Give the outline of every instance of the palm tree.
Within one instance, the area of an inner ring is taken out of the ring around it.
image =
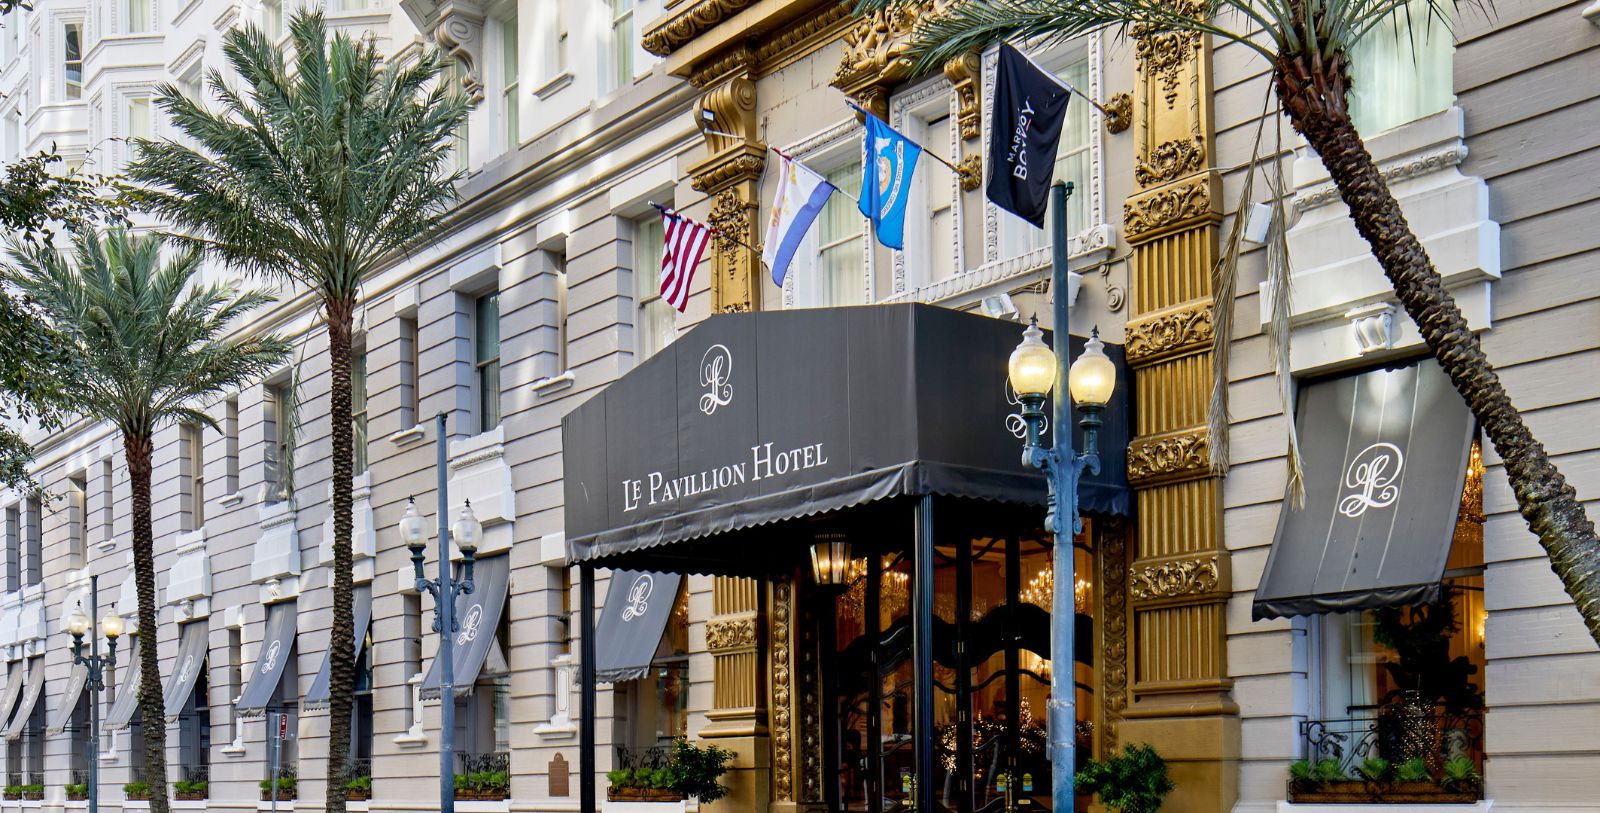
[[[144,141],[129,176],[148,186],[141,203],[181,231],[174,239],[199,247],[252,274],[307,286],[319,295],[328,332],[331,375],[333,610],[330,649],[330,707],[327,810],[343,812],[355,675],[352,597],[352,341],[362,279],[430,237],[453,201],[461,174],[454,169],[455,133],[467,116],[467,99],[441,81],[448,59],[432,49],[413,61],[385,62],[370,40],[354,41],[341,32],[329,39],[322,13],[297,12],[290,24],[294,71],[286,70],[286,53],[256,27],[226,34],[223,51],[244,89],[235,92],[215,70],[207,82],[219,109],[211,110],[170,84],[160,87],[158,104],[197,148],[171,141]]]
[[[133,554],[138,604],[138,627],[152,641],[139,648],[141,678],[138,690],[146,763],[151,776],[150,807],[157,813],[168,810],[165,762],[165,715],[154,636],[157,629],[151,495],[153,444],[157,430],[177,422],[217,425],[196,407],[211,397],[259,378],[289,358],[289,344],[275,337],[252,337],[229,343],[221,338],[237,319],[271,300],[261,293],[239,293],[230,286],[199,284],[199,252],[185,250],[162,265],[162,238],[154,236],[135,237],[118,228],[101,239],[90,233],[75,234],[73,258],[40,243],[11,248],[11,264],[2,277],[35,302],[60,338],[55,373],[72,381],[62,408],[115,426],[122,436],[132,493]]]
[[[1291,124],[1317,152],[1348,207],[1351,218],[1389,278],[1399,300],[1500,455],[1523,517],[1540,541],[1595,640],[1600,644],[1600,540],[1576,495],[1529,430],[1416,235],[1356,129],[1347,104],[1352,48],[1386,21],[1398,18],[1404,31],[1420,30],[1432,19],[1448,22],[1451,10],[1445,0],[1428,0],[1428,12],[1415,18],[1407,10],[1408,0],[961,0],[940,14],[924,16],[913,34],[912,55],[923,72],[948,59],[1009,38],[1058,41],[1099,30],[1141,35],[1175,32],[1208,34],[1241,44],[1261,55],[1272,67],[1273,87]],[[857,0],[859,13],[906,5],[913,0]],[[1461,5],[1484,5],[1488,0],[1455,0]]]

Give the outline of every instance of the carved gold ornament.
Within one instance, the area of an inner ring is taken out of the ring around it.
[[[753,4],[755,0],[699,0],[676,14],[656,28],[646,31],[641,41],[642,47],[649,52],[658,56],[667,56],[689,42]]]
[[[959,103],[958,119],[962,140],[977,139],[981,133],[980,83],[981,73],[981,60],[977,52],[969,52],[952,59],[944,64],[944,74],[951,84]]]
[[[1219,557],[1214,554],[1196,558],[1137,566],[1130,573],[1130,593],[1135,601],[1143,601],[1215,593],[1220,587]]]
[[[1131,127],[1133,119],[1133,98],[1129,93],[1119,92],[1111,96],[1104,106],[1104,125],[1107,132],[1111,134],[1118,134],[1127,130]]]
[[[1136,439],[1130,442],[1127,451],[1127,475],[1130,482],[1140,483],[1153,480],[1182,479],[1186,477],[1208,475],[1210,468],[1209,436],[1204,426],[1172,434]]]
[[[773,788],[775,802],[793,802],[794,742],[792,732],[794,700],[792,660],[793,650],[792,641],[793,585],[788,580],[774,583],[772,608],[769,616],[771,625],[772,715],[772,737],[774,764]]]
[[[747,647],[754,647],[757,641],[756,630],[756,619],[751,617],[728,619],[716,619],[707,622],[706,629],[707,649],[714,652]]]
[[[1125,352],[1128,363],[1134,366],[1181,350],[1210,344],[1214,334],[1211,303],[1203,302],[1152,317],[1131,322],[1125,327]]]
[[[1124,223],[1127,239],[1131,240],[1151,232],[1212,214],[1208,178],[1201,177],[1189,182],[1160,190],[1154,193],[1131,199],[1124,204]]]
[[[1163,142],[1150,152],[1148,160],[1140,159],[1136,162],[1135,178],[1140,185],[1146,187],[1180,178],[1200,171],[1205,167],[1206,150],[1201,136]]]

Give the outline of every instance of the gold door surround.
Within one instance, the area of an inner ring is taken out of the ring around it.
[[[1149,742],[1167,759],[1176,788],[1166,806],[1176,810],[1217,813],[1230,810],[1236,798],[1240,724],[1227,675],[1225,613],[1231,582],[1228,554],[1221,535],[1220,479],[1212,475],[1207,419],[1211,387],[1213,269],[1219,256],[1220,178],[1212,167],[1211,42],[1199,34],[1134,31],[1137,64],[1134,113],[1136,133],[1135,180],[1139,189],[1124,205],[1124,230],[1131,247],[1132,317],[1126,328],[1126,353],[1136,386],[1135,434],[1127,454],[1128,475],[1137,499],[1137,531],[1126,578],[1130,661],[1126,701],[1115,735],[1123,742]],[[1199,0],[1171,1],[1203,9]]]

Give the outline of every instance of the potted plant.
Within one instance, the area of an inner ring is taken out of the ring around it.
[[[1404,804],[1471,803],[1479,799],[1480,779],[1470,758],[1459,758],[1446,762],[1444,772],[1436,780],[1424,759],[1417,757],[1394,766],[1382,758],[1370,757],[1354,767],[1355,778],[1346,775],[1336,759],[1326,758],[1314,764],[1302,759],[1289,766],[1289,802],[1305,804],[1375,803]]]
[[[39,801],[43,799],[44,791],[44,784],[27,784],[7,786],[5,794],[6,799],[11,800]]]
[[[371,799],[372,780],[370,776],[356,776],[348,780],[346,784],[347,801],[366,801]]]
[[[1091,759],[1076,775],[1077,791],[1086,794],[1098,794],[1103,805],[1118,813],[1156,813],[1174,786],[1168,775],[1166,763],[1150,745],[1128,743],[1121,754],[1114,755],[1103,761]]]
[[[205,800],[208,795],[208,780],[189,780],[174,782],[174,795],[176,800],[183,801],[198,801]]]
[[[141,781],[126,782],[123,787],[126,799],[130,801],[148,801],[149,797],[149,786],[147,782]]]
[[[456,799],[461,800],[501,801],[509,798],[509,775],[507,771],[489,770],[455,775]]]
[[[667,768],[654,769],[648,768],[624,768],[607,772],[609,784],[607,791],[607,801],[670,802],[684,801],[686,795],[669,786],[670,776]]]
[[[66,797],[68,801],[82,801],[87,799],[87,783],[69,783],[64,786]]]
[[[291,776],[276,778],[277,798],[281,801],[292,801],[296,799],[297,779]],[[269,801],[272,797],[274,780],[265,779],[260,782],[262,801]]]
[[[4,787],[3,796],[5,800],[20,800],[22,797],[22,785],[8,785]]]

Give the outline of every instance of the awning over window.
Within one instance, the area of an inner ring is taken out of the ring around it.
[[[354,587],[352,607],[353,611],[355,651],[355,659],[359,664],[371,618],[371,584],[361,584]],[[302,709],[325,708],[329,705],[331,672],[330,653],[325,653],[309,691],[302,702]]]
[[[42,694],[44,682],[44,667],[43,658],[37,656],[29,659],[23,686],[22,699],[10,721],[3,733],[6,740],[16,740],[22,736]]]
[[[1439,597],[1475,429],[1473,418],[1437,363],[1430,358],[1417,363],[1312,383],[1300,389],[1296,422],[1303,460],[1306,493],[1303,506],[1296,510],[1286,498],[1275,539],[1252,611],[1257,619],[1431,602]]]
[[[6,671],[7,679],[3,692],[0,696],[0,721],[9,721],[12,712],[21,696],[25,682],[26,662],[21,660],[8,663]]]
[[[55,735],[64,732],[72,722],[72,718],[86,684],[88,675],[87,667],[81,664],[77,664],[70,670],[66,692],[52,713],[46,731],[47,735]]]
[[[204,669],[208,650],[208,629],[205,621],[190,622],[181,628],[178,652],[164,692],[164,710],[169,721],[175,720],[189,708],[191,699],[200,671]]]
[[[128,726],[137,712],[137,697],[141,674],[139,636],[133,636],[126,658],[126,666],[118,669],[125,669],[115,687],[115,697],[109,713],[104,722],[106,729],[112,731],[120,730]]]
[[[618,570],[612,571],[605,605],[597,624],[596,637],[596,671],[598,683],[610,683],[636,679],[645,675],[656,652],[675,605],[681,582],[681,575]]]
[[[480,673],[495,639],[509,587],[510,555],[504,554],[478,560],[475,566],[474,591],[470,594],[457,597],[455,608],[458,628],[453,640],[455,646],[453,658],[455,695],[460,696],[469,694]],[[422,689],[424,697],[437,698],[441,693],[440,661],[435,657],[425,677]]]
[[[259,716],[265,712],[293,656],[296,633],[296,603],[291,601],[269,605],[267,609],[266,630],[254,672],[236,704],[237,711],[244,717]]]
[[[804,544],[743,545],[714,557],[700,548],[671,550],[676,543],[912,495],[934,495],[1032,505],[1046,501],[1045,477],[1021,464],[1021,442],[1008,431],[1007,359],[1022,337],[1019,324],[927,305],[898,304],[713,315],[570,413],[563,421],[565,520],[571,561],[654,570],[761,574],[795,566]],[[1124,460],[1127,382],[1104,414],[1101,472],[1082,481],[1081,504],[1087,512],[1128,513]],[[1107,346],[1112,359],[1121,360],[1121,349]]]

